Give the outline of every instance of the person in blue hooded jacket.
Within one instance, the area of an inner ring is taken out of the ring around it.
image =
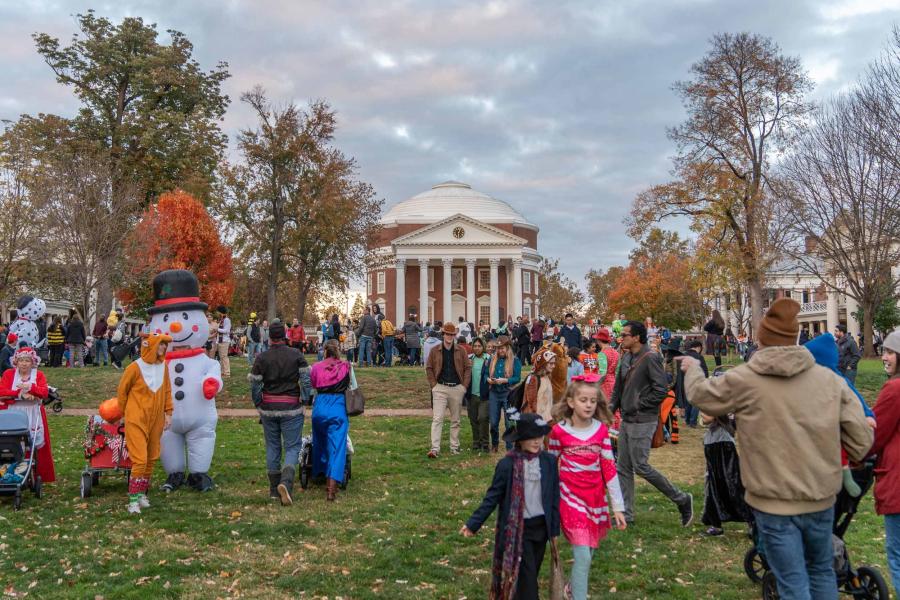
[[[816,363],[833,371],[842,377],[859,399],[869,425],[874,429],[875,425],[874,413],[869,407],[860,393],[856,388],[853,382],[849,379],[838,369],[839,359],[839,353],[837,343],[832,334],[827,332],[807,342],[803,346],[808,349],[815,359]],[[842,450],[843,487],[853,497],[859,496],[861,490],[853,479],[846,456]]]

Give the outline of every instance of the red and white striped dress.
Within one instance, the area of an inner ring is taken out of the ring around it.
[[[582,545],[596,548],[611,526],[610,513],[606,498],[607,492],[614,510],[624,511],[624,503],[619,484],[607,426],[594,418],[589,428],[576,430],[566,421],[556,424],[551,431],[549,441],[549,451],[559,457],[560,499],[561,528],[568,541],[573,545]]]

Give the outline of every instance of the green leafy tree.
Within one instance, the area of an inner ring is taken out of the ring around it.
[[[119,227],[130,228],[142,209],[163,192],[179,187],[204,200],[208,197],[215,171],[226,145],[226,138],[219,125],[228,103],[228,97],[221,92],[221,85],[228,76],[227,65],[220,62],[212,71],[204,72],[193,58],[193,46],[183,33],[169,29],[170,44],[159,43],[156,24],[146,25],[141,18],[125,18],[118,25],[89,11],[77,16],[78,30],[67,47],[47,33],[34,34],[37,51],[55,74],[58,82],[70,87],[81,102],[79,112],[67,123],[73,135],[105,156],[112,198],[128,202],[124,189],[138,188],[144,199],[132,213],[123,215],[120,206],[109,207],[120,217]],[[97,294],[99,307],[111,304],[118,249],[113,246],[104,248],[100,258]]]
[[[872,322],[875,330],[885,334],[894,330],[900,323],[900,308],[896,297],[890,297],[879,305],[873,316]],[[861,323],[865,322],[865,311],[861,306],[858,311],[854,314],[855,318]]]

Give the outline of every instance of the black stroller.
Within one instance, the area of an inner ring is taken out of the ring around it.
[[[28,417],[25,413],[14,410],[0,411],[0,495],[14,495],[14,509],[18,511],[21,505],[22,490],[27,487],[37,499],[42,495],[42,482],[40,476],[36,474],[37,455],[34,440],[30,433]]]
[[[862,491],[856,499],[841,488],[835,504],[833,534],[834,568],[836,575],[836,582],[839,592],[858,598],[878,600],[887,600],[889,596],[889,588],[882,575],[876,568],[868,566],[853,567],[843,538],[858,508],[861,499],[872,486],[874,479],[874,461],[868,460],[860,468],[852,470],[852,476]],[[751,581],[762,584],[762,596],[764,600],[775,600],[779,597],[774,574],[770,570],[764,554],[764,549],[760,548],[756,526],[751,526],[750,536],[755,544],[746,552],[744,560],[744,569]]]
[[[312,436],[303,436],[301,443],[301,448],[299,460],[300,477],[300,484],[302,489],[307,489],[312,478],[313,462],[313,455]],[[352,471],[351,466],[351,461],[353,453],[353,445],[348,434],[347,441],[347,453],[343,478],[338,485],[341,490],[345,490],[350,480]]]

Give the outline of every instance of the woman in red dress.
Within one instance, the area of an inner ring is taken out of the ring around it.
[[[44,483],[55,482],[55,470],[53,461],[49,431],[46,415],[42,400],[47,398],[49,391],[45,376],[37,368],[40,361],[35,351],[30,348],[24,347],[17,350],[12,360],[13,368],[5,371],[0,378],[0,410],[20,410],[28,415],[29,425],[37,450],[37,464],[36,471]]]
[[[598,353],[605,356],[606,369],[604,373],[600,373],[601,378],[600,380],[601,388],[606,398],[607,402],[610,402],[615,383],[619,359],[619,354],[611,345],[611,338],[609,330],[605,328],[601,328],[593,337],[597,342],[599,346]],[[613,428],[618,430],[620,423],[620,416],[618,412],[614,416]]]

